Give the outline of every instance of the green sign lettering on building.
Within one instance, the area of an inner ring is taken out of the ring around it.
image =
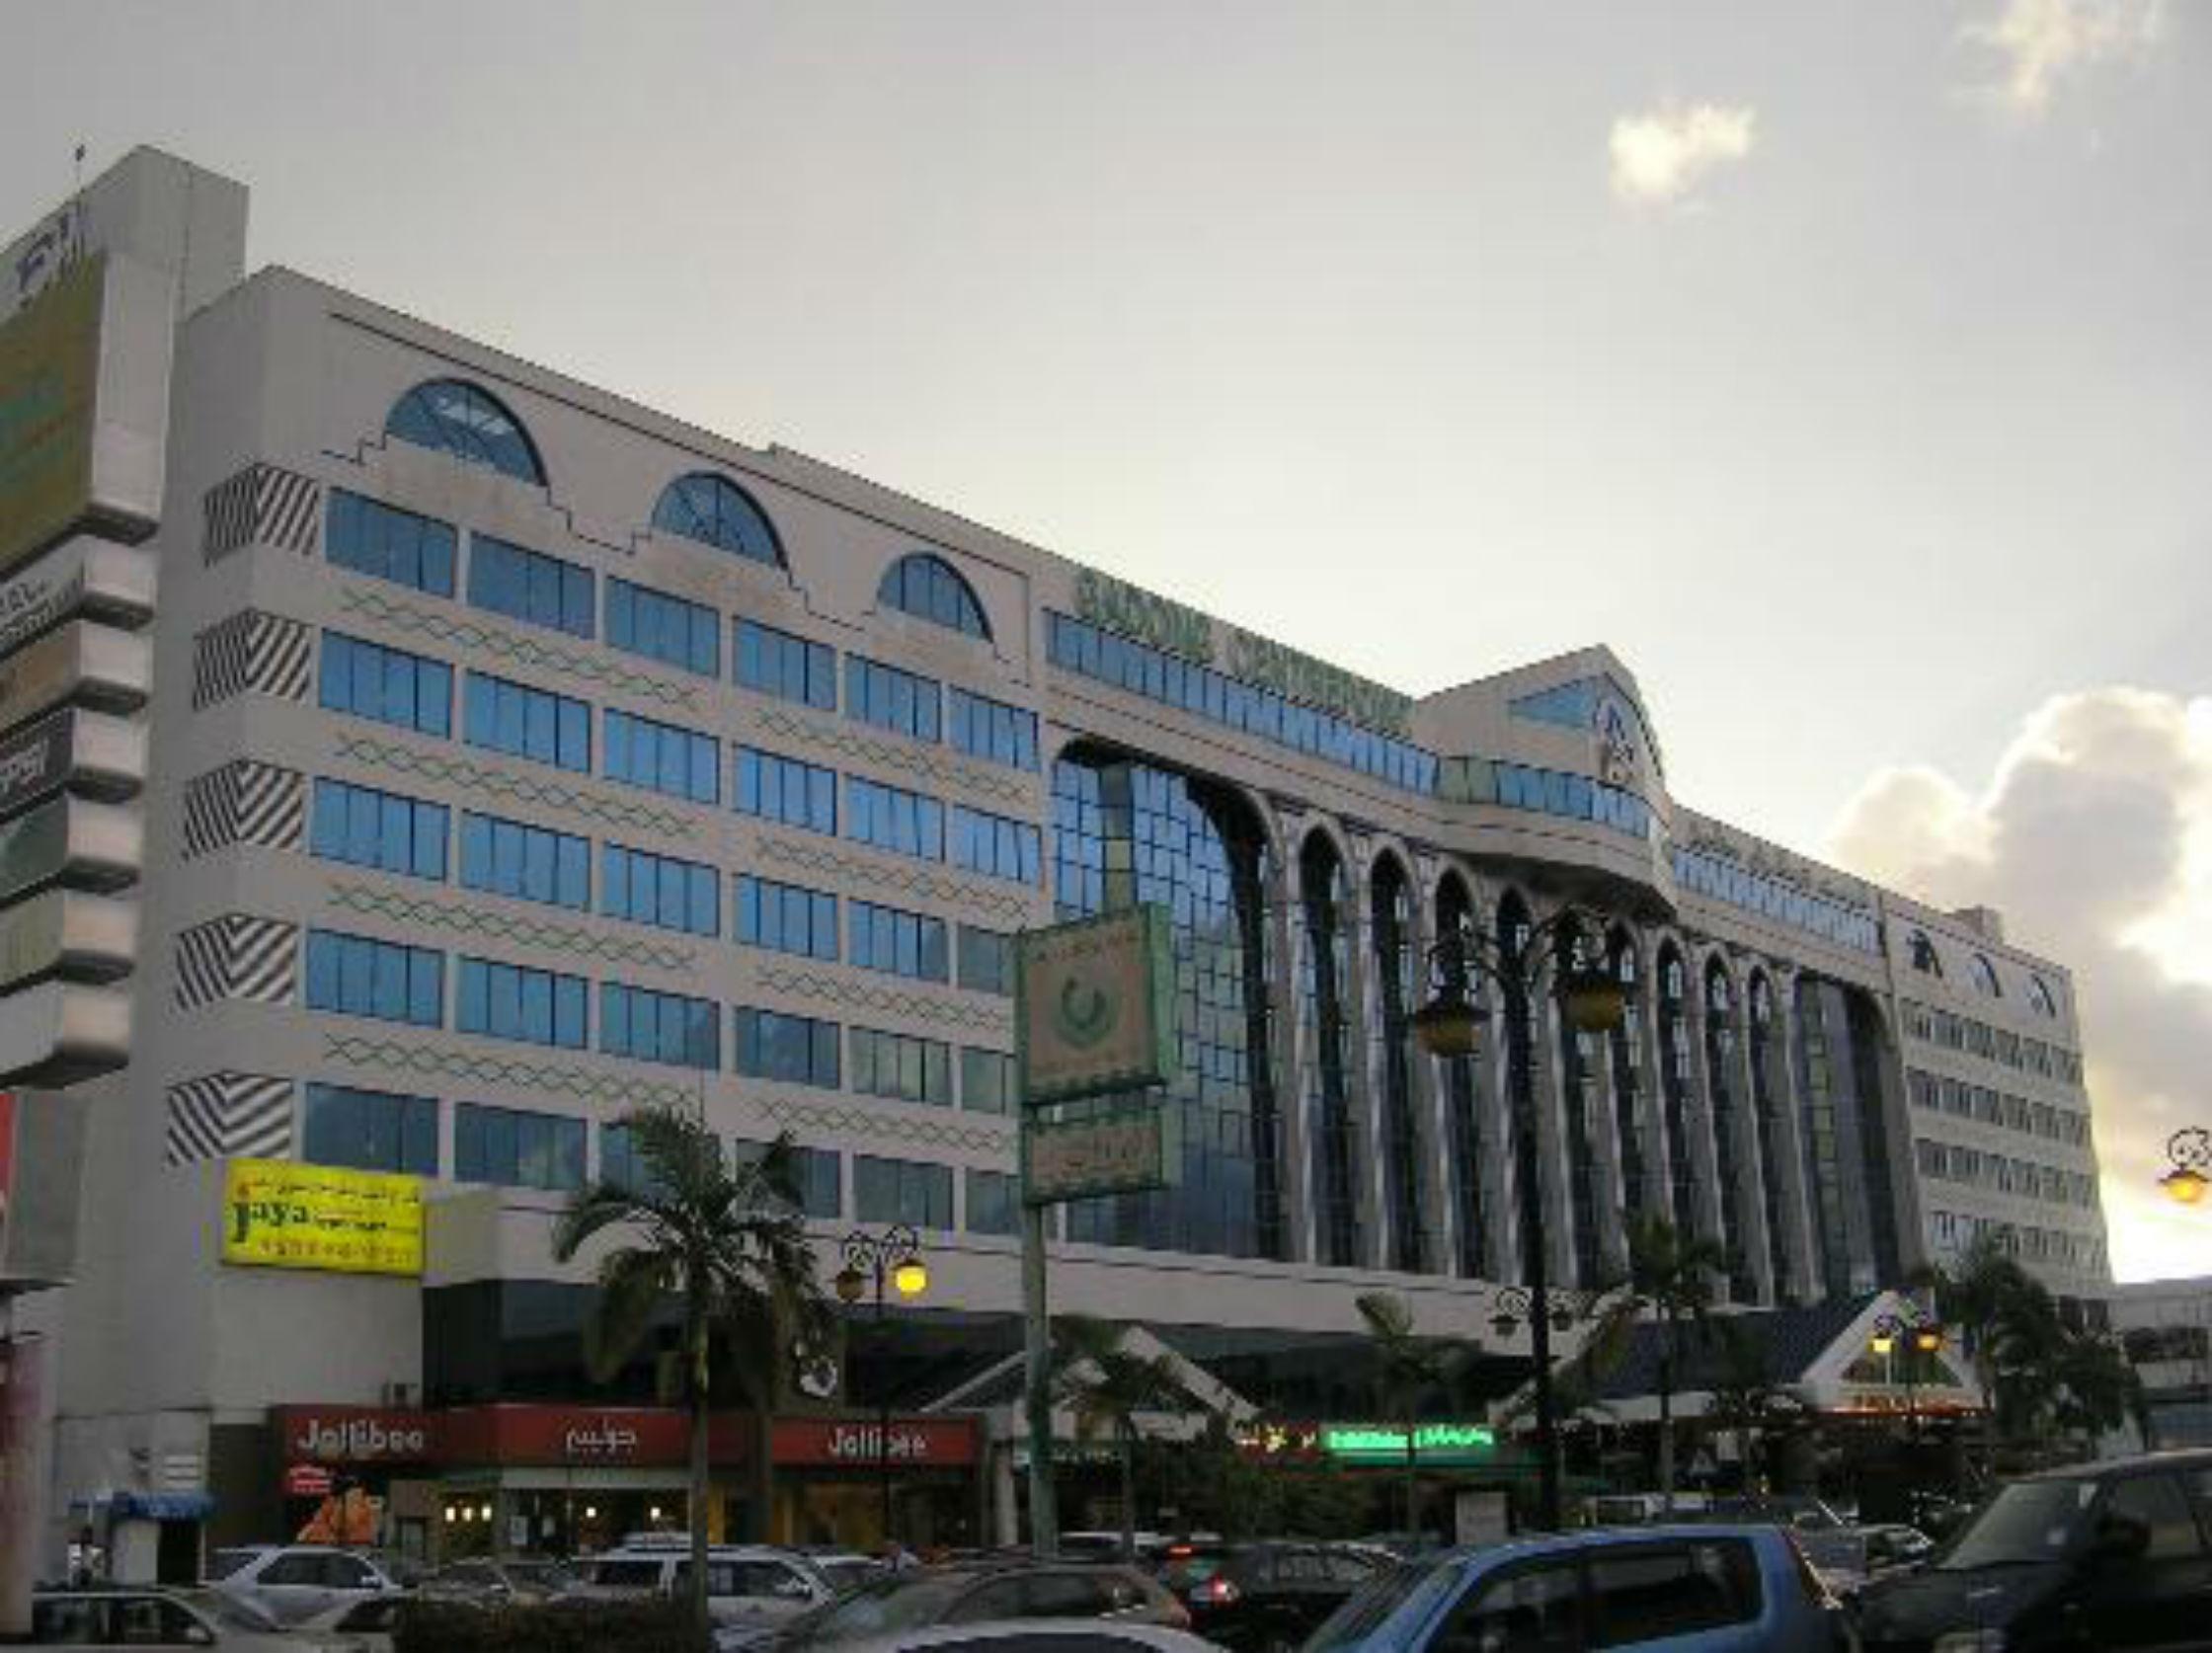
[[[1378,1463],[1402,1463],[1407,1456],[1406,1431],[1402,1425],[1379,1423],[1331,1423],[1321,1427],[1319,1446],[1324,1455],[1351,1462]],[[1456,1421],[1416,1425],[1413,1443],[1414,1456],[1421,1462],[1438,1465],[1484,1462],[1491,1458],[1496,1444],[1494,1431],[1486,1425]]]

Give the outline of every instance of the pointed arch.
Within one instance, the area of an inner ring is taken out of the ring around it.
[[[1422,978],[1411,884],[1405,863],[1394,850],[1386,848],[1374,858],[1369,875],[1370,931],[1375,983],[1373,1018],[1379,1038],[1381,1094],[1379,1098],[1384,1204],[1389,1267],[1404,1273],[1428,1272],[1430,1265],[1422,1197],[1422,1139],[1413,1096],[1414,1047],[1410,1017],[1419,996]]]
[[[1719,1215],[1718,1239],[1724,1252],[1731,1293],[1741,1302],[1755,1299],[1754,1280],[1743,1252],[1741,1222],[1737,1200],[1742,1191],[1742,1170],[1738,1150],[1738,1118],[1743,1099],[1738,1092],[1736,1061],[1740,1026],[1735,979],[1718,950],[1707,956],[1702,973],[1706,1091],[1714,1148],[1716,1208]]]
[[[1786,1134],[1777,1081],[1780,1053],[1785,1047],[1772,979],[1766,969],[1755,965],[1746,977],[1744,1021],[1751,1076],[1751,1102],[1757,1146],[1771,1276],[1777,1297],[1786,1296],[1790,1280],[1784,1196],[1786,1185]]]
[[[1655,977],[1663,1124],[1669,1161],[1670,1199],[1673,1226],[1685,1238],[1699,1232],[1696,1219],[1696,1172],[1690,1128],[1693,1080],[1688,974],[1681,946],[1671,937],[1663,941],[1657,956]]]
[[[1482,1159],[1478,1062],[1473,1055],[1441,1061],[1455,1235],[1456,1266],[1461,1275],[1475,1279],[1490,1278],[1491,1258],[1485,1228],[1481,1179]],[[1463,927],[1471,931],[1479,922],[1470,886],[1459,868],[1447,867],[1437,881],[1434,900],[1434,933],[1441,938]],[[1452,973],[1458,978],[1449,984],[1463,989],[1467,986],[1465,964],[1461,961]]]
[[[1649,1185],[1644,1134],[1640,1122],[1643,1086],[1641,1030],[1643,1012],[1640,998],[1641,953],[1635,933],[1626,925],[1616,924],[1607,934],[1605,964],[1624,989],[1627,1004],[1620,1023],[1607,1037],[1615,1110],[1616,1152],[1620,1172],[1624,1210],[1631,1223],[1655,1212],[1654,1190]]]
[[[939,626],[988,642],[993,635],[982,604],[969,583],[946,559],[935,553],[917,551],[902,556],[887,569],[879,585],[877,602]]]
[[[1310,1138],[1316,1260],[1334,1266],[1354,1266],[1360,1259],[1357,1142],[1352,1118],[1346,1035],[1347,1021],[1348,943],[1343,928],[1343,908],[1347,893],[1343,859],[1331,834],[1317,825],[1307,830],[1299,853],[1302,941],[1299,964],[1301,1015],[1308,1047],[1306,1112]]]
[[[543,486],[547,479],[536,445],[519,420],[496,396],[467,380],[440,377],[418,384],[396,400],[387,417],[384,433],[471,464],[487,467],[528,484]]]

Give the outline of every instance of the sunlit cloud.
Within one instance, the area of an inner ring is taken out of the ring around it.
[[[1744,160],[1754,143],[1756,114],[1752,108],[1700,104],[1685,108],[1668,107],[1652,113],[1617,118],[1611,131],[1612,188],[1619,198],[1632,203],[1667,204],[1683,197],[1719,165]]]
[[[2163,0],[2005,0],[2001,6],[1964,26],[1963,39],[1999,58],[1998,79],[1979,88],[2010,108],[2031,117],[2043,113],[2060,83],[2094,65],[2140,58],[2158,38]]]
[[[1872,776],[1840,818],[1828,847],[1840,864],[1946,907],[1986,904],[2005,913],[2010,940],[2054,958],[2074,973],[2115,1274],[2125,1279],[2212,1272],[2212,1211],[2176,1208],[2158,1192],[2166,1137],[2184,1124],[2212,1125],[2212,962],[2202,942],[2212,915],[2212,702],[2115,686],[2053,699],[2027,717],[1982,791],[1926,768],[1890,769]]]

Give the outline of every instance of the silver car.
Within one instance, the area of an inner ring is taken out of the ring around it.
[[[209,1563],[209,1586],[216,1592],[257,1605],[286,1625],[352,1603],[397,1593],[400,1587],[369,1558],[335,1546],[295,1545],[251,1546],[215,1551]]]

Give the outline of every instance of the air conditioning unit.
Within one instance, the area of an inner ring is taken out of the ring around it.
[[[421,1400],[420,1384],[404,1381],[389,1381],[380,1386],[381,1404],[388,1408],[399,1409],[413,1409],[419,1407]]]

